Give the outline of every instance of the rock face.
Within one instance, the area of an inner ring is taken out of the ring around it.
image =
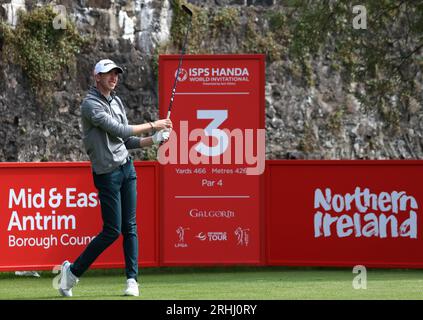
[[[0,61],[0,161],[88,161],[81,142],[80,117],[79,105],[92,81],[91,71],[96,61],[103,58],[110,58],[124,67],[125,72],[117,91],[124,101],[130,123],[139,123],[158,119],[158,87],[154,60],[158,48],[170,39],[173,14],[169,0],[81,0],[75,1],[65,0],[56,2],[66,8],[68,16],[74,20],[80,34],[90,39],[89,43],[77,56],[76,76],[63,75],[53,95],[53,105],[49,107],[40,106],[36,103],[27,78],[19,66]],[[404,118],[407,122],[399,122],[399,129],[395,132],[386,129],[386,120],[375,111],[366,111],[355,97],[342,89],[340,72],[331,67],[331,63],[323,57],[317,57],[311,64],[312,85],[290,69],[291,61],[281,60],[266,63],[266,155],[268,159],[413,159],[423,158],[423,113],[421,101],[413,101]],[[190,0],[192,4],[202,8],[233,6],[241,9],[254,7],[259,17],[261,10],[280,9],[277,0]],[[45,5],[51,1],[0,0],[0,18],[11,25],[16,24],[18,9],[30,10],[39,5]],[[238,52],[238,38],[234,30],[235,35],[228,36],[209,51],[223,53]],[[132,151],[137,159],[151,159],[151,150]],[[422,75],[418,74],[417,87],[422,89]],[[256,23],[265,23],[263,15]]]

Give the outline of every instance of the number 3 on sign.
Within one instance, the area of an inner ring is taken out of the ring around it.
[[[209,125],[204,130],[206,136],[211,136],[217,139],[218,143],[212,147],[208,146],[201,142],[194,149],[201,154],[207,156],[218,156],[224,153],[228,147],[229,141],[228,135],[223,131],[217,128],[228,118],[228,110],[197,110],[197,119],[212,119]]]

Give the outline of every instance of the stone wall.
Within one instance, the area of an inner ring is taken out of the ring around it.
[[[158,48],[169,40],[173,15],[169,0],[114,0],[89,0],[69,1],[55,1],[65,6],[69,15],[74,21],[81,35],[90,40],[77,56],[77,71],[75,75],[65,73],[61,76],[54,93],[53,105],[48,107],[37,105],[26,76],[19,66],[0,61],[0,161],[88,161],[81,143],[80,116],[79,105],[88,87],[92,83],[91,71],[96,61],[103,58],[111,58],[124,67],[125,71],[117,91],[125,102],[130,123],[138,123],[158,119],[158,103],[157,80],[154,63]],[[412,159],[423,158],[423,117],[422,104],[416,100],[404,118],[408,121],[400,123],[400,130],[396,132],[387,129],[386,120],[375,110],[364,109],[353,95],[344,92],[339,70],[332,68],[330,60],[322,56],[314,58],[311,64],[312,85],[300,74],[293,72],[292,61],[284,59],[266,62],[266,154],[268,159]],[[220,7],[231,6],[245,10],[254,6],[257,17],[257,29],[265,24],[264,10],[282,10],[283,0],[192,0],[188,2],[206,10],[215,10]],[[10,24],[16,23],[16,9],[23,8],[30,10],[49,1],[0,0],[0,17]],[[237,52],[241,34],[244,28],[243,24],[230,35],[222,35],[223,40],[210,45],[210,52],[229,53]],[[150,149],[133,152],[138,159],[154,158],[154,152]],[[417,83],[423,83],[420,73]]]

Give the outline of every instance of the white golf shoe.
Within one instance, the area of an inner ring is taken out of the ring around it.
[[[124,295],[127,296],[139,296],[139,286],[136,280],[131,278],[132,279],[127,279],[127,286],[125,292],[124,290]]]
[[[73,286],[77,284],[79,280],[76,276],[71,273],[70,267],[71,265],[69,261],[64,261],[61,267],[61,275],[59,282],[59,286],[58,290],[61,295],[65,297],[72,297],[72,290]]]

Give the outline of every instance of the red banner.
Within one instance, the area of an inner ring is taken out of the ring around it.
[[[264,214],[262,203],[264,160],[264,55],[185,55],[180,73],[171,116],[174,126],[170,140],[160,148],[159,161],[162,165],[161,170],[161,212],[162,224],[161,261],[163,265],[216,264],[228,264],[233,263],[256,264],[262,263],[262,221]],[[177,55],[160,56],[160,115],[166,117],[179,59]]]
[[[242,191],[250,198],[219,198],[229,190],[214,191],[204,204],[204,199],[171,198],[165,193],[171,191],[182,195],[189,191],[207,194],[197,184],[202,182],[197,175],[190,175],[197,167],[184,171],[165,173],[160,180],[165,189],[162,217],[160,231],[158,221],[159,204],[158,199],[159,189],[158,162],[135,162],[138,178],[138,208],[137,217],[140,246],[140,264],[144,266],[202,264],[255,264],[309,266],[350,266],[423,268],[421,209],[423,192],[419,184],[423,177],[423,161],[323,161],[275,160],[267,161],[265,190],[266,211],[256,201],[262,192],[248,178],[252,176],[238,174],[229,176],[230,191]],[[0,271],[51,269],[65,259],[74,260],[101,228],[100,210],[88,163],[1,163],[0,168]],[[106,250],[92,267],[124,267],[121,239],[114,245]],[[235,231],[240,225],[247,226],[242,230]],[[159,245],[163,260],[159,261]],[[222,165],[218,170],[227,169]]]
[[[93,238],[101,231],[102,223],[99,200],[93,182],[89,163],[1,163],[0,168],[1,181],[0,186],[0,270],[39,270],[50,269],[67,259],[73,261]],[[157,195],[158,169],[157,163],[135,163],[138,179],[138,200],[137,219],[140,242],[140,265],[153,266],[158,265]],[[92,267],[124,267],[122,242],[120,238],[98,258]]]
[[[268,161],[267,174],[267,261],[269,265],[347,266],[362,265],[369,267],[423,267],[421,208],[423,201],[423,190],[420,184],[423,179],[423,161]]]

